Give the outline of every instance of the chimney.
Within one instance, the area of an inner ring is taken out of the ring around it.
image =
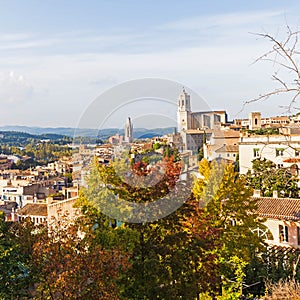
[[[262,193],[261,190],[254,190],[253,195],[253,197],[257,198],[262,197]]]
[[[273,198],[278,198],[278,192],[279,191],[275,190],[273,192]]]

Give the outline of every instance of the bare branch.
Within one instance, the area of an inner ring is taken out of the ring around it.
[[[286,83],[278,77],[277,78],[277,74],[275,75],[276,74],[272,75],[272,78],[277,81],[278,81],[283,85],[285,89],[288,89],[288,87]]]
[[[295,70],[298,74],[299,76],[299,71],[296,63],[293,59],[291,55],[290,55],[285,47],[289,41],[292,35],[296,35],[300,32],[298,31],[296,32],[294,32],[288,35],[287,39],[283,42],[281,42],[277,40],[272,36],[268,34],[266,34],[256,33],[255,35],[265,38],[269,40],[274,43],[273,48],[274,49],[270,51],[261,56],[264,57],[268,56],[273,53],[276,52],[280,55],[285,59],[289,60],[289,61],[293,66]],[[258,61],[259,59],[255,60]]]
[[[250,100],[245,101],[244,104],[248,104],[261,100],[269,98],[271,96],[283,93],[291,92],[295,92],[300,93],[299,89],[297,88],[286,88],[284,89],[277,89],[273,91],[263,94],[259,95],[258,97]]]
[[[297,72],[297,70],[292,67],[289,66],[278,61],[277,62],[275,57],[275,59],[263,58],[259,60],[264,61],[269,61],[274,63],[274,65],[276,64],[281,66],[292,71]]]
[[[276,66],[282,67],[274,72],[271,78],[275,81],[279,83],[280,87],[269,92],[262,94],[255,98],[244,102],[242,111],[246,105],[258,101],[267,99],[272,96],[284,93],[295,93],[292,98],[290,102],[286,107],[290,113],[292,109],[295,109],[295,104],[298,99],[300,95],[300,72],[298,62],[295,56],[300,54],[300,52],[297,48],[298,44],[300,31],[293,31],[287,24],[286,29],[287,27],[286,37],[282,40],[278,39],[278,38],[267,33],[251,33],[257,36],[266,39],[272,43],[272,48],[268,51],[256,59],[252,64],[262,61],[267,61],[272,63],[273,67]],[[286,81],[282,75],[282,73],[280,77],[279,72],[281,71],[285,71],[289,73],[289,76],[292,76],[291,80]]]
[[[290,101],[289,107],[288,109],[290,109],[287,111],[291,112],[292,105],[296,102],[296,100],[300,94],[300,91],[298,91],[294,97],[293,96],[291,103]]]

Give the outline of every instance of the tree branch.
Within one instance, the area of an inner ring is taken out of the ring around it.
[[[292,31],[290,27],[287,24],[287,31],[286,36],[283,40],[279,40],[278,38],[266,33],[251,33],[264,39],[266,39],[272,43],[272,48],[256,59],[253,64],[261,61],[265,61],[272,62],[274,67],[276,65],[282,67],[272,74],[271,78],[276,81],[280,84],[280,88],[275,89],[272,91],[262,94],[255,98],[248,100],[244,102],[242,111],[247,104],[262,100],[267,99],[272,96],[284,93],[295,93],[292,98],[290,102],[286,107],[290,113],[292,109],[295,109],[294,105],[297,101],[300,94],[300,68],[299,63],[296,58],[300,53],[297,49],[299,38],[300,31]],[[279,76],[279,71],[286,71],[292,76],[292,80],[285,81],[283,76]]]

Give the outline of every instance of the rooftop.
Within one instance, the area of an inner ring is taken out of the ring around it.
[[[46,204],[31,203],[27,204],[22,208],[17,211],[18,215],[31,216],[46,216],[48,215],[47,210],[47,204]]]
[[[239,146],[237,145],[223,145],[223,146],[216,150],[216,152],[237,152],[238,154],[239,150]]]
[[[258,200],[258,213],[260,217],[275,219],[281,219],[293,221],[300,221],[300,199],[288,198],[283,198],[263,197],[259,197]]]

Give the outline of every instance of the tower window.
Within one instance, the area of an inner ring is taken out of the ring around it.
[[[255,119],[255,122],[254,122],[256,126],[258,123],[258,121],[256,117]]]

